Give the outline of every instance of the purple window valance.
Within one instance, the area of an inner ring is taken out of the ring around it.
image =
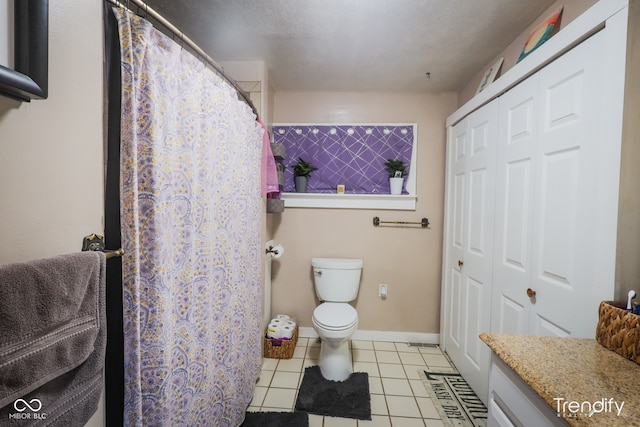
[[[300,157],[319,169],[311,173],[308,185],[308,193],[335,193],[338,184],[345,184],[347,193],[356,194],[390,194],[389,177],[384,164],[389,159],[402,159],[406,165],[405,180],[409,173],[416,125],[412,124],[377,125],[370,124],[358,125],[331,125],[295,124],[291,125],[273,125],[274,142],[283,143],[286,149],[284,192],[295,192],[293,168]],[[403,195],[408,193],[403,185]]]

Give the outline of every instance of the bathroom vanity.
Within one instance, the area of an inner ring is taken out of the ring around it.
[[[594,339],[569,338],[482,333],[480,338],[492,351],[489,379],[489,426],[620,426],[640,425],[640,396],[636,379],[640,373],[639,365],[603,347]]]

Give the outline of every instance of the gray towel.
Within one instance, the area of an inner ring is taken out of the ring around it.
[[[106,325],[104,301],[106,260],[102,252],[81,252],[30,262],[0,266],[0,425],[10,425],[83,426],[97,409],[103,382],[102,376],[106,343]]]

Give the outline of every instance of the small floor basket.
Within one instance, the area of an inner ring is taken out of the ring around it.
[[[636,314],[626,311],[624,304],[610,301],[602,301],[599,307],[599,319],[596,331],[596,340],[605,347],[628,359],[640,364],[640,316]]]
[[[265,336],[263,340],[264,341],[263,350],[263,357],[267,358],[284,359],[291,359],[293,355],[298,338],[298,327],[296,326],[292,339],[288,340],[276,339],[269,338]]]

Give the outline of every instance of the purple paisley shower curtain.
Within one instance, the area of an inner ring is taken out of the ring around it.
[[[127,12],[116,10],[120,34],[122,59],[121,202],[122,243],[126,253],[123,260],[125,398],[124,421],[125,426],[238,426],[253,395],[261,364],[261,290],[260,285],[261,201],[260,186],[261,130],[248,106],[238,100],[235,91],[218,76],[171,39],[153,28],[150,23]]]

